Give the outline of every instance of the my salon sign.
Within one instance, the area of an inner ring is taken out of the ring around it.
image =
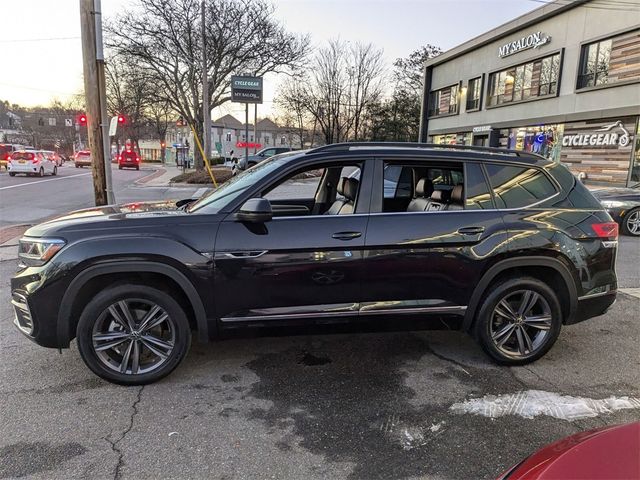
[[[507,43],[499,47],[499,57],[503,58],[520,52],[529,49],[535,49],[550,42],[552,37],[539,31],[526,35],[519,39]]]

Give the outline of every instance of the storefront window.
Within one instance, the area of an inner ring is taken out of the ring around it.
[[[480,109],[480,101],[482,85],[482,77],[478,77],[473,79],[469,80],[467,91],[466,107],[466,111],[471,111]]]
[[[535,153],[559,163],[562,143],[562,136],[564,128],[564,124],[557,124],[555,125],[549,125],[525,127],[506,129],[500,130],[501,138],[500,145],[506,148]]]
[[[430,137],[430,142],[434,144],[447,145],[471,145],[472,137],[471,132],[463,132],[465,133],[450,134],[438,135],[434,135]]]

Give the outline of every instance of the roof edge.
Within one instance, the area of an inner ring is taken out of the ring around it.
[[[565,0],[554,0],[499,26],[492,29],[442,53],[442,54],[425,61],[425,68],[436,66],[454,59],[467,53],[472,50],[479,48],[543,20],[550,18],[566,11],[580,6],[591,0],[575,0],[571,3],[561,3]]]

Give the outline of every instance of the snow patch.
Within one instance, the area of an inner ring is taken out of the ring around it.
[[[453,412],[459,414],[469,413],[488,417],[492,419],[508,415],[516,415],[526,418],[533,418],[539,415],[545,415],[569,421],[611,413],[618,410],[629,409],[640,409],[640,399],[626,396],[601,399],[594,399],[582,397],[576,397],[538,390],[527,390],[511,394],[491,395],[454,404],[449,408]]]

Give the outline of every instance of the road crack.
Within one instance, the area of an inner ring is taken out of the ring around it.
[[[122,472],[121,471],[125,463],[124,460],[124,453],[119,446],[119,445],[133,428],[135,418],[138,413],[138,406],[141,401],[141,396],[144,389],[144,385],[139,388],[135,401],[132,403],[132,412],[129,419],[129,424],[125,430],[120,435],[118,439],[114,441],[109,436],[104,438],[111,446],[112,450],[118,457],[118,461],[114,470],[114,480],[120,480]]]

